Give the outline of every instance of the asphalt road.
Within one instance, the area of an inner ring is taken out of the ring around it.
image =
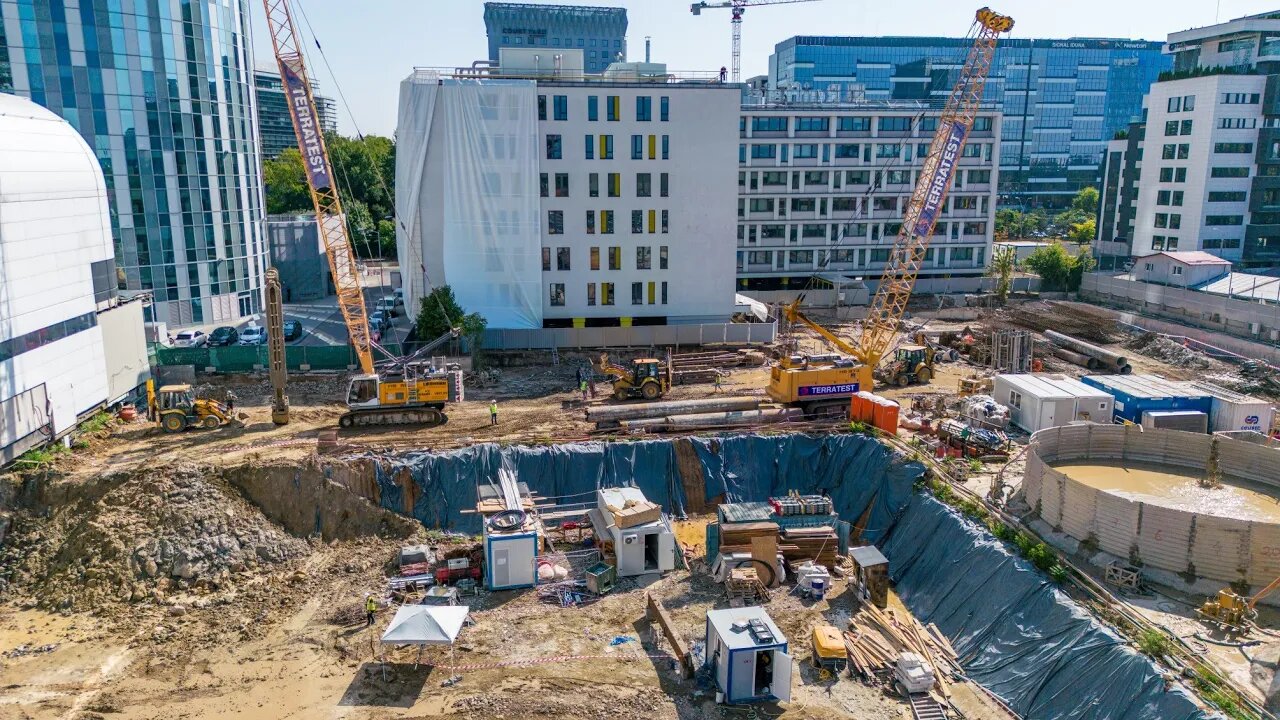
[[[303,324],[303,335],[300,339],[286,343],[290,346],[339,346],[348,344],[348,334],[335,297],[330,296],[321,300],[302,303],[285,303],[284,308],[285,321],[298,320]],[[401,342],[410,332],[411,319],[406,318],[401,307],[399,316],[392,318],[391,328],[385,333],[380,342],[385,343]],[[366,307],[371,316],[378,300],[392,293],[389,287],[364,288]],[[249,325],[265,325],[265,317],[259,317],[245,320],[234,326],[241,331]],[[214,327],[202,328],[211,333]]]

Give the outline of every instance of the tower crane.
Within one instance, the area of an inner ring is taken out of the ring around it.
[[[459,334],[452,329],[409,358],[395,358],[373,342],[356,260],[349,237],[332,165],[328,154],[298,34],[294,24],[289,0],[263,0],[265,15],[316,215],[316,219],[338,298],[338,304],[362,373],[351,379],[346,400],[349,411],[338,419],[341,426],[424,423],[434,425],[448,420],[442,411],[447,403],[460,401],[463,397],[462,373],[458,367],[419,358]],[[377,367],[373,355],[376,348],[389,358]]]
[[[939,216],[944,207],[962,154],[979,107],[999,36],[1013,29],[1014,20],[984,7],[975,13],[975,37],[957,81],[946,102],[917,184],[904,212],[903,221],[856,345],[846,341],[805,316],[800,310],[804,293],[783,308],[786,320],[806,324],[846,355],[805,356],[797,354],[786,357],[772,370],[768,393],[775,401],[799,405],[811,414],[829,412],[845,406],[849,397],[860,390],[872,390],[875,370],[896,335]],[[927,380],[932,368],[927,348],[899,348],[900,369],[894,373]]]
[[[732,83],[740,83],[741,37],[741,29],[742,21],[746,8],[758,6],[784,4],[792,4],[804,2],[812,2],[817,0],[722,0],[718,2],[709,2],[702,0],[691,5],[691,14],[700,15],[703,9],[731,9],[732,49],[731,72]]]

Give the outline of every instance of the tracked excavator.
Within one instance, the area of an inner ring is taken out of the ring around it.
[[[805,316],[800,309],[805,297],[804,292],[783,308],[784,319],[789,325],[802,324],[814,330],[840,352],[820,355],[790,354],[772,369],[767,393],[774,401],[803,408],[808,415],[840,414],[846,411],[851,396],[861,390],[873,390],[875,372],[893,342],[940,215],[943,210],[979,107],[999,36],[1013,29],[1012,18],[982,7],[975,15],[975,36],[967,57],[940,117],[917,184],[903,215],[903,222],[863,325],[859,343],[848,342]],[[896,385],[928,381],[933,375],[933,351],[926,346],[901,346],[888,369],[888,380]]]
[[[336,184],[333,165],[328,154],[289,0],[263,0],[269,30],[319,227],[341,312],[362,373],[350,379],[346,400],[349,411],[338,419],[341,427],[407,424],[437,425],[446,422],[445,406],[465,399],[461,368],[430,356],[432,350],[459,336],[454,328],[408,357],[396,357],[373,341],[358,270]],[[387,359],[375,363],[375,349]]]

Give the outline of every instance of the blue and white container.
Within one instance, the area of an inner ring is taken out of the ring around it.
[[[1115,398],[1113,406],[1115,420],[1141,424],[1144,413],[1155,411],[1194,411],[1209,414],[1212,406],[1212,398],[1208,393],[1185,382],[1173,381],[1154,375],[1096,375],[1081,377],[1083,383],[1102,389]]]

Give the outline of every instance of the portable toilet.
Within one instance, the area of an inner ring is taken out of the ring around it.
[[[787,640],[762,607],[750,606],[707,611],[706,662],[711,669],[718,691],[717,700],[730,704],[767,700],[790,701],[793,668]]]

